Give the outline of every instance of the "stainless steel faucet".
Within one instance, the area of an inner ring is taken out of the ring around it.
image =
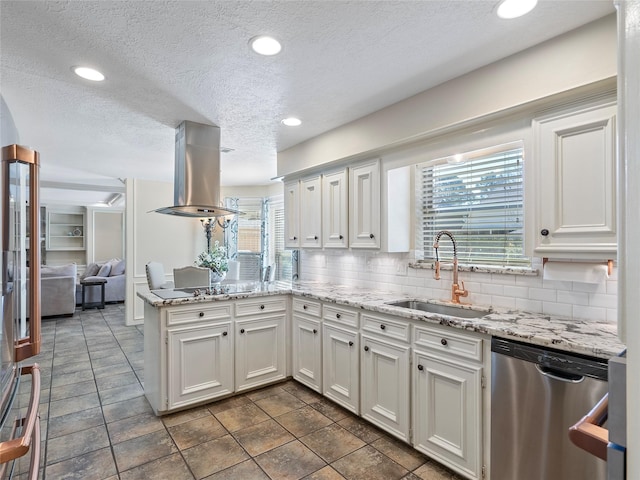
[[[467,297],[469,292],[464,289],[464,283],[462,282],[458,283],[458,270],[457,249],[457,245],[454,237],[452,233],[445,230],[443,230],[436,233],[433,246],[435,250],[435,273],[434,278],[439,281],[440,277],[440,264],[438,256],[439,240],[444,235],[449,237],[453,245],[453,282],[451,290],[451,303],[460,304],[460,297]]]

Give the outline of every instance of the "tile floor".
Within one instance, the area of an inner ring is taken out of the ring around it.
[[[277,480],[293,479],[326,480],[342,479],[355,480],[456,480],[460,478],[415,451],[298,383],[290,381],[160,418],[154,415],[143,394],[143,328],[124,326],[124,305],[118,304],[99,310],[77,311],[72,318],[44,319],[42,323],[42,351],[36,360],[41,366],[42,376],[41,402],[42,456],[41,479],[126,480],[142,479]]]

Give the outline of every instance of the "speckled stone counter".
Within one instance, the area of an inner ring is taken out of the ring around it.
[[[624,348],[617,336],[617,325],[610,323],[571,319],[543,314],[496,309],[478,305],[461,307],[487,310],[487,314],[479,318],[467,319],[391,306],[387,303],[415,298],[400,293],[384,292],[348,286],[303,282],[296,283],[275,282],[267,284],[246,284],[244,292],[171,299],[163,299],[151,293],[138,293],[138,296],[151,305],[158,307],[265,296],[269,295],[292,294],[352,307],[359,308],[402,317],[416,321],[422,321],[558,349],[565,351],[595,356],[605,359],[619,354]],[[435,303],[446,303],[420,298],[419,300]]]

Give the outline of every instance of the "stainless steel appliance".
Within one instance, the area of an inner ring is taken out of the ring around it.
[[[574,445],[569,441],[568,430],[607,393],[607,361],[493,337],[492,344],[491,456],[491,480],[606,480],[607,463]]]
[[[21,474],[30,479],[36,479],[38,475],[40,455],[40,436],[38,410],[40,390],[40,375],[38,364],[27,365],[24,361],[40,352],[40,228],[39,187],[39,156],[37,152],[17,145],[2,147],[2,160],[0,174],[0,222],[2,226],[2,250],[0,258],[0,312],[2,316],[2,327],[0,331],[0,479],[7,479]],[[30,390],[28,403],[23,404],[24,394]]]

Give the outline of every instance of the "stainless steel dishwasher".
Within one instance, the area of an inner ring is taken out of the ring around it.
[[[492,338],[491,456],[491,480],[606,480],[606,462],[571,444],[567,430],[587,413],[607,391],[607,361],[502,339]]]

